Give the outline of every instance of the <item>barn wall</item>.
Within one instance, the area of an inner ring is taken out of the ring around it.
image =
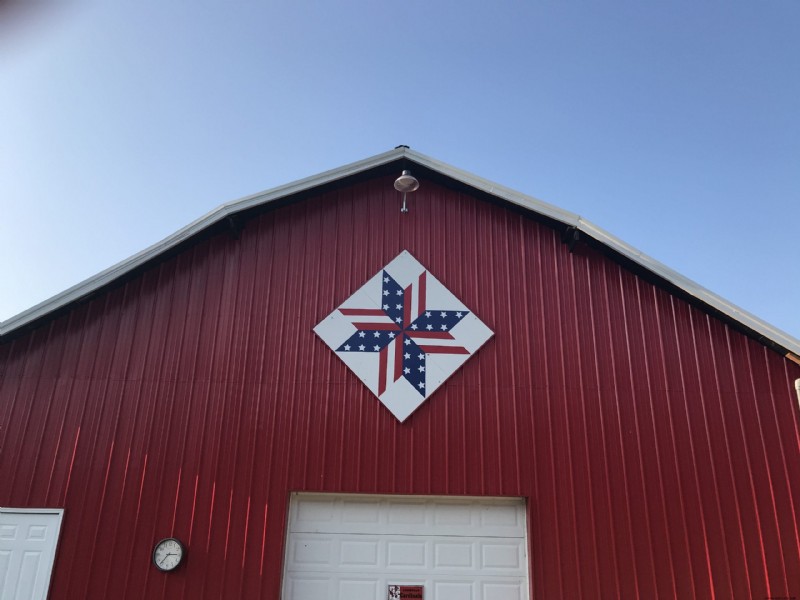
[[[225,234],[209,239],[24,336],[0,346],[0,506],[66,507],[50,598],[276,598],[279,593],[289,491],[520,496],[528,497],[532,598],[637,597],[724,598],[800,594],[800,542],[795,505],[800,496],[800,438],[792,381],[800,376],[799,367],[589,249],[570,254],[556,232],[517,213],[424,181],[403,216],[390,178],[380,178],[269,212],[248,222],[238,241]],[[495,336],[403,424],[398,423],[312,332],[312,327],[405,248],[494,330]],[[171,534],[184,540],[190,553],[186,567],[165,576],[149,564],[154,542]]]

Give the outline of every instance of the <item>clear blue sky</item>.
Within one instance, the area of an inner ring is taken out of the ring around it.
[[[39,1],[28,11],[0,1],[0,320],[7,319],[156,242],[219,204],[404,145],[578,214],[732,302],[800,338],[800,0],[669,0],[438,2],[190,2]]]

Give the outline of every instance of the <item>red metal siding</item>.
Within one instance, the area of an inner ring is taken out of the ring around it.
[[[56,598],[275,598],[279,595],[288,493],[303,490],[405,494],[511,495],[528,497],[532,598],[745,598],[800,594],[800,542],[795,505],[800,496],[800,438],[793,384],[800,367],[586,247],[571,255],[555,231],[515,212],[424,181],[403,216],[390,178],[379,178],[270,212],[248,222],[238,241],[223,234],[203,242],[0,348],[0,505],[66,507],[50,596]],[[401,250],[407,249],[496,332],[494,338],[403,424],[398,423],[313,333],[311,328]],[[168,534],[182,538],[189,548],[188,564],[173,574],[160,574],[148,562],[154,542]]]

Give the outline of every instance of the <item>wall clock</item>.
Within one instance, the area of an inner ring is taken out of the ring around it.
[[[154,564],[159,570],[167,572],[174,570],[180,565],[186,553],[185,548],[181,542],[175,538],[167,538],[158,542],[153,550],[152,559]]]

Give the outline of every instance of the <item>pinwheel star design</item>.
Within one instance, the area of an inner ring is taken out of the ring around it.
[[[336,349],[337,352],[379,352],[379,372],[378,395],[383,394],[388,384],[404,377],[421,396],[426,396],[426,359],[428,354],[470,354],[467,349],[458,345],[450,345],[455,338],[450,332],[470,311],[460,310],[446,310],[430,309],[426,307],[426,295],[427,271],[421,274],[417,283],[404,288],[384,270],[382,274],[382,293],[383,303],[380,309],[340,308],[339,312],[347,317],[365,319],[352,322],[357,331]],[[388,365],[390,349],[393,350],[394,364]],[[415,301],[417,310],[413,312]]]

